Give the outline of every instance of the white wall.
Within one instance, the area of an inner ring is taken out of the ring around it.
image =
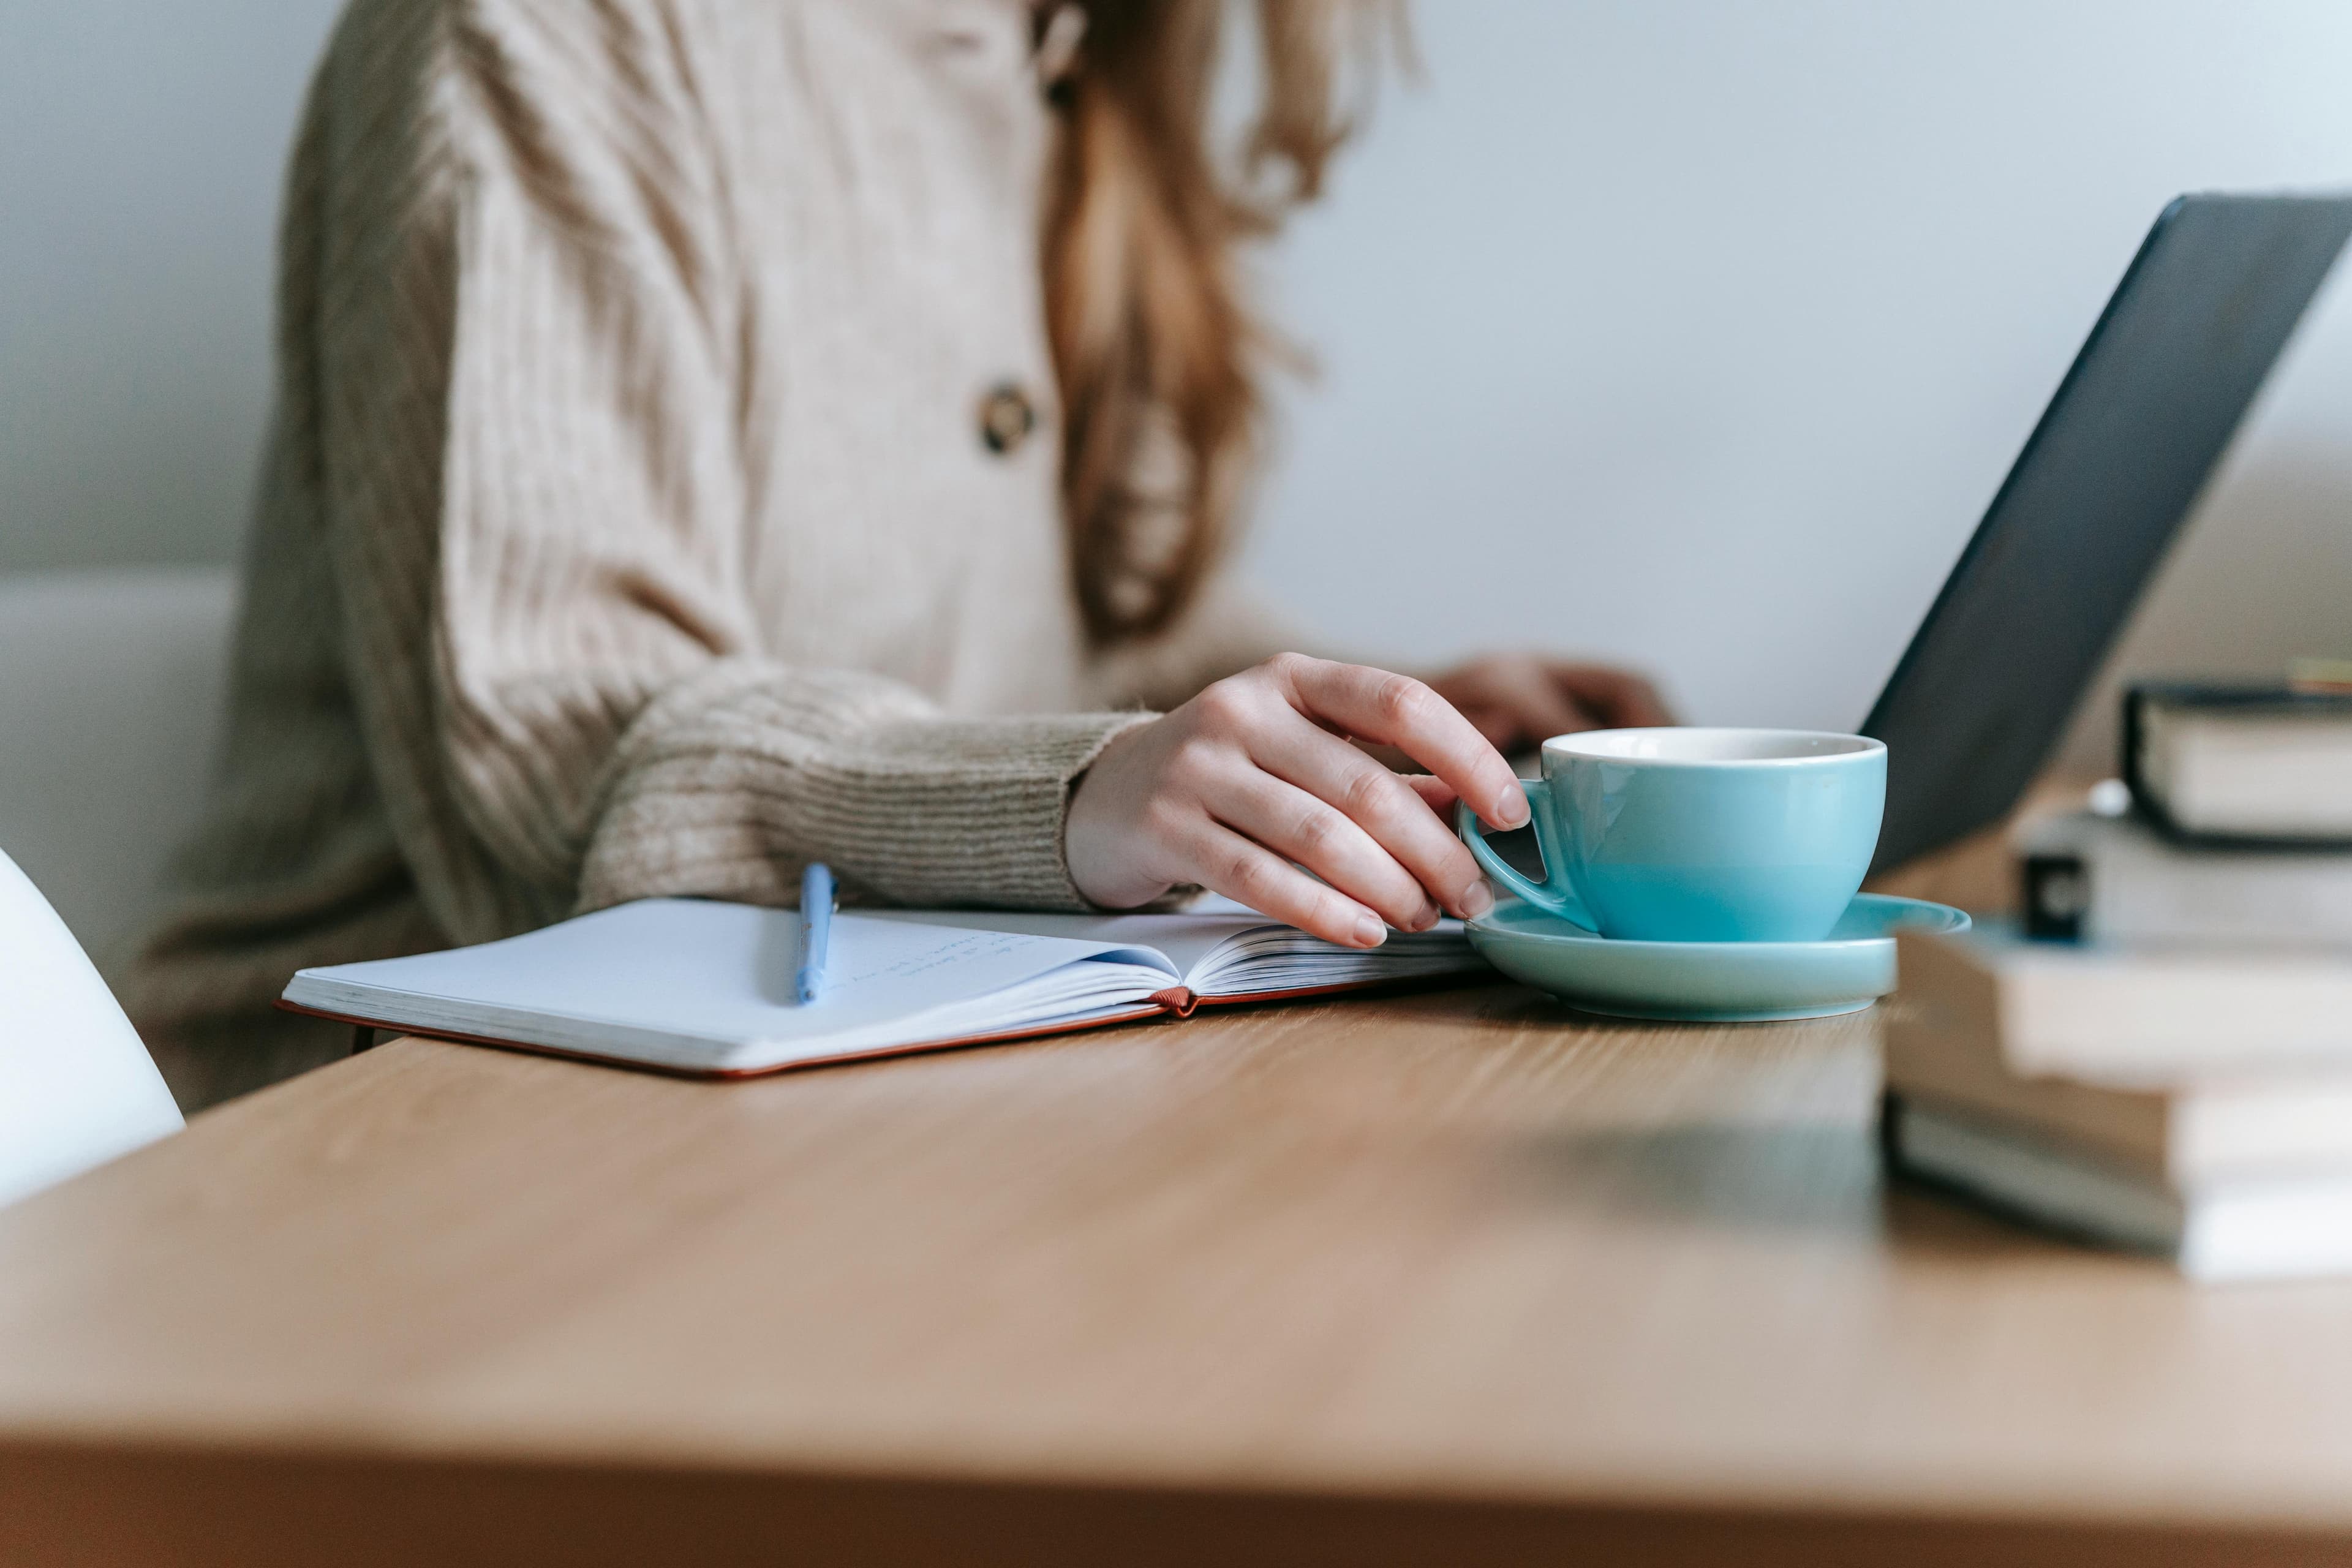
[[[2336,0],[1773,0],[1451,2],[1417,8],[1427,86],[1390,96],[1330,205],[1299,224],[1273,271],[1289,321],[1322,352],[1322,383],[1292,400],[1287,458],[1271,485],[1255,556],[1265,575],[1347,643],[1431,660],[1486,646],[1545,641],[1654,666],[1696,720],[1852,726],[1863,714],[2158,207],[2181,189],[2352,184],[2352,8]],[[2273,670],[2293,651],[2352,653],[2352,287],[2331,287],[2130,640],[2126,660],[2142,665]]]
[[[1846,725],[1859,718],[2157,208],[2180,188],[2352,183],[2352,8],[2336,0],[1421,0],[1424,87],[1391,94],[1328,207],[1301,223],[1271,269],[1289,321],[1321,353],[1322,381],[1292,398],[1285,459],[1266,488],[1253,557],[1265,576],[1333,637],[1408,660],[1532,641],[1613,654],[1656,667],[1693,718]],[[278,163],[331,0],[0,0],[0,565],[223,559],[234,552],[267,404],[267,261]],[[2326,300],[2132,640],[2141,663],[2265,669],[2294,650],[2352,652],[2352,289]]]
[[[225,561],[234,554],[242,529],[268,403],[269,267],[279,175],[305,79],[337,6],[323,0],[0,0],[0,571],[45,565]]]

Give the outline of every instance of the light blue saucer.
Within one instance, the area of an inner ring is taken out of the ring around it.
[[[1472,945],[1502,973],[1586,1012],[1636,1018],[1706,1022],[1762,1021],[1818,1017],[1858,1011],[1895,987],[1895,929],[1951,932],[1969,929],[1969,916],[1947,905],[1897,897],[1858,893],[1826,939],[1809,942],[1692,942],[1612,940],[1600,937],[1514,899],[1467,927]]]

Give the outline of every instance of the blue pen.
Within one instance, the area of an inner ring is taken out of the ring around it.
[[[811,862],[804,870],[799,910],[800,962],[796,975],[797,1000],[803,1005],[816,1002],[824,984],[831,919],[835,898],[835,878],[824,862]]]

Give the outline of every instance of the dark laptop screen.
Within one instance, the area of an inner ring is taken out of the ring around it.
[[[2038,771],[2352,228],[2352,196],[2197,195],[2178,199],[2158,217],[1862,728],[1889,745],[1888,797],[1876,864],[1889,867],[1944,845],[2005,816]]]

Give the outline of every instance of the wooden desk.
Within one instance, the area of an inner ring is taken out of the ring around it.
[[[2187,1288],[2159,1266],[2042,1242],[1882,1182],[1872,1142],[1870,1018],[1725,1028],[1601,1024],[1497,984],[1381,1001],[1280,1008],[718,1087],[459,1047],[403,1041],[199,1118],[184,1134],[0,1215],[0,1563],[1459,1563],[1538,1555],[1592,1562],[2352,1562],[2352,1287]]]

